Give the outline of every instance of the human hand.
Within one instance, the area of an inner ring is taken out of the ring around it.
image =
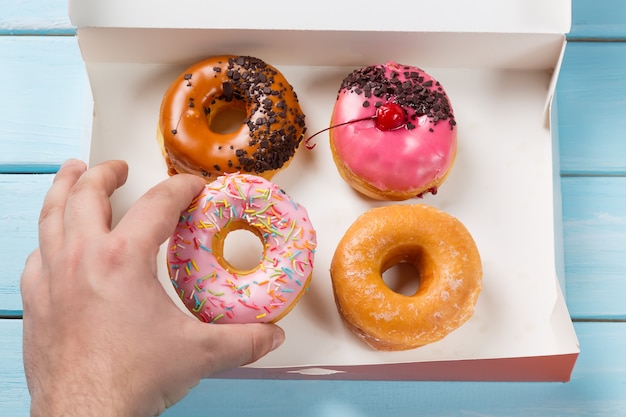
[[[128,167],[123,161],[107,161],[88,170],[82,162],[71,159],[62,166],[45,198],[39,222],[39,247],[28,257],[21,280],[24,316],[24,364],[31,401],[31,416],[150,416],[158,414],[179,400],[201,379],[222,370],[253,362],[279,346],[285,338],[280,327],[269,324],[211,325],[189,317],[174,304],[158,281],[156,259],[159,246],[172,234],[180,214],[200,191],[204,183],[202,178],[181,174],[171,177],[150,190],[134,204],[112,231],[109,196],[127,180]]]

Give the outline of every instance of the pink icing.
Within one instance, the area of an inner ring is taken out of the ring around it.
[[[283,315],[307,287],[312,270],[316,241],[316,235],[304,207],[295,202],[277,186],[258,176],[242,174],[230,174],[221,177],[207,186],[187,210],[182,213],[177,227],[169,242],[167,258],[171,281],[186,307],[197,317],[205,322],[225,323],[271,322]],[[264,250],[258,267],[242,273],[234,273],[226,262],[213,256],[213,237],[232,222],[243,222],[259,231],[263,241]]]
[[[445,118],[435,117],[439,109],[425,111],[422,105],[407,105],[399,94],[383,94],[380,98],[373,95],[366,97],[364,90],[355,91],[354,87],[346,89],[346,83],[350,76],[345,79],[337,98],[331,121],[331,126],[354,120],[369,118],[333,128],[332,139],[338,156],[348,170],[380,190],[407,192],[414,190],[421,190],[445,176],[453,164],[457,146],[457,130],[451,108]],[[385,78],[390,79],[395,71],[401,84],[411,80],[412,85],[435,93],[449,105],[447,96],[442,86],[429,75],[420,69],[389,62],[384,65],[373,66],[384,70]],[[376,103],[398,102],[407,112],[408,120],[416,128],[410,129],[406,126],[393,130],[380,130],[375,125]],[[417,82],[414,77],[416,74],[420,77]],[[366,107],[362,104],[366,101],[370,104]],[[433,81],[430,87],[428,81]]]

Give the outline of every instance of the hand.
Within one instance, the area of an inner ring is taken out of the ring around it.
[[[284,339],[283,330],[272,324],[210,325],[185,315],[168,296],[157,279],[156,256],[160,246],[174,230],[180,214],[200,191],[204,183],[201,178],[182,174],[171,177],[150,190],[133,205],[112,231],[109,196],[127,180],[128,166],[122,161],[109,161],[87,170],[82,161],[70,160],[61,167],[44,201],[39,222],[39,248],[28,257],[21,281],[24,315],[24,359],[26,376],[31,397],[31,416],[152,416],[160,413],[180,399],[203,378],[223,370],[255,361],[280,345]]]

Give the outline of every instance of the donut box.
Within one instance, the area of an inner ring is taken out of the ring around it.
[[[94,117],[84,136],[84,157],[91,165],[107,159],[126,159],[131,167],[127,184],[113,195],[114,223],[151,186],[167,177],[167,170],[155,138],[161,98],[169,83],[187,66],[211,55],[232,54],[256,56],[277,67],[295,88],[305,115],[309,134],[327,128],[342,77],[357,67],[391,60],[424,68],[444,85],[454,107],[459,131],[459,146],[456,164],[437,194],[403,202],[430,204],[459,218],[471,232],[480,251],[484,268],[483,287],[473,318],[441,341],[407,351],[376,352],[356,338],[342,323],[333,298],[328,267],[340,238],[360,213],[388,203],[367,199],[354,192],[341,178],[333,162],[326,134],[317,135],[313,151],[302,146],[289,167],[275,176],[272,180],[306,208],[319,237],[310,289],[291,312],[279,322],[288,335],[284,345],[256,363],[219,375],[225,378],[296,379],[553,381],[568,381],[580,350],[567,308],[562,258],[558,149],[558,131],[549,129],[556,114],[552,93],[558,80],[559,64],[570,25],[571,9],[570,0],[539,0],[415,1],[402,5],[402,13],[389,11],[394,18],[371,19],[372,10],[382,13],[379,2],[364,0],[356,8],[334,1],[331,9],[322,2],[296,9],[286,0],[277,0],[272,8],[254,8],[255,13],[231,13],[229,4],[191,0],[152,2],[145,0],[70,0],[70,10],[91,86]],[[158,259],[159,275],[165,289],[185,312],[170,283],[163,248]],[[278,20],[273,12],[276,8],[287,11]],[[245,249],[231,255],[245,257]],[[247,247],[244,239],[233,246]]]

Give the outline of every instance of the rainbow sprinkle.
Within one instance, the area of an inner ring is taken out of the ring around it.
[[[268,322],[280,317],[289,306],[298,299],[301,292],[308,290],[308,282],[312,273],[316,241],[316,235],[305,209],[274,184],[256,176],[243,174],[228,174],[207,185],[202,193],[195,198],[187,210],[181,214],[178,226],[169,243],[167,257],[171,281],[187,308],[202,321],[210,323]],[[230,231],[240,228],[257,229],[262,237],[263,251],[258,266],[250,271],[230,270],[227,261],[215,257],[214,240],[224,239]]]

